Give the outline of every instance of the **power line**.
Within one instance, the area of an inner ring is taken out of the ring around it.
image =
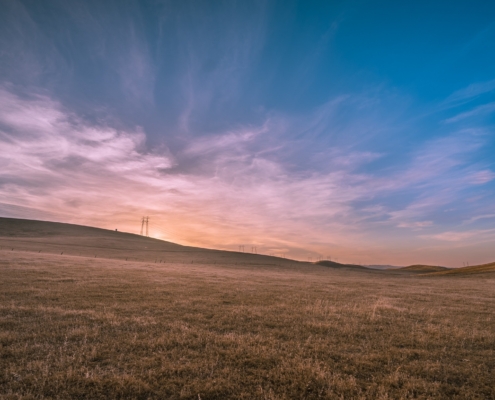
[[[160,224],[160,220],[155,218],[149,217],[149,231],[150,235],[152,232],[153,236],[153,237],[162,239],[167,240],[174,236],[174,230],[169,227],[165,227]]]

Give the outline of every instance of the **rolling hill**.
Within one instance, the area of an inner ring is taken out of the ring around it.
[[[417,264],[418,265],[414,265],[398,268],[396,270],[407,272],[420,273],[422,273],[439,272],[449,270],[449,268],[440,266],[423,265]]]
[[[195,263],[212,264],[280,266],[291,267],[298,265],[317,266],[348,271],[372,272],[387,274],[401,274],[405,273],[417,275],[439,276],[448,275],[468,275],[495,272],[495,263],[491,263],[461,268],[448,268],[440,266],[422,265],[412,265],[406,267],[380,270],[353,264],[344,264],[328,260],[324,260],[313,263],[307,263],[278,257],[232,251],[208,249],[182,245],[166,241],[129,233],[72,224],[33,220],[6,218],[0,218],[0,250],[24,251],[37,253],[110,259],[144,262],[193,264]]]
[[[425,275],[432,276],[448,276],[452,275],[457,276],[462,276],[478,274],[495,273],[495,262],[479,265],[465,267],[459,268],[448,269],[440,271],[432,272]]]
[[[349,264],[344,264],[332,261],[326,260],[322,260],[315,263],[319,265],[332,268],[341,269],[347,269],[358,270],[369,271],[372,269],[370,268],[359,265]]]
[[[143,262],[192,264],[197,263],[207,264],[252,265],[283,265],[288,267],[300,263],[293,260],[277,257],[248,253],[209,249],[187,246],[139,235],[79,225],[42,221],[7,218],[0,218],[0,250],[21,251],[48,254],[122,260]]]

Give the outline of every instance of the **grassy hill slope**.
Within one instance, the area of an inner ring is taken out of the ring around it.
[[[468,275],[478,274],[491,273],[495,273],[495,262],[485,264],[465,267],[452,269],[448,269],[443,271],[433,272],[426,275],[430,276],[438,276],[453,275],[457,276]]]
[[[396,270],[411,272],[424,273],[437,272],[449,270],[449,268],[440,266],[423,265],[417,264],[418,265],[413,265],[405,267],[399,268]]]
[[[342,264],[337,262],[326,260],[322,260],[315,263],[319,265],[332,268],[343,269],[363,270],[368,271],[371,269],[360,265],[348,264]]]
[[[291,266],[299,262],[292,260],[276,257],[231,251],[226,251],[185,246],[161,240],[133,234],[79,225],[41,221],[6,218],[0,218],[0,250],[23,251],[45,254],[51,254],[123,260],[128,261],[140,261],[162,263],[178,263],[189,264],[200,263],[213,264],[226,263],[232,265],[246,264],[253,265],[278,265]]]

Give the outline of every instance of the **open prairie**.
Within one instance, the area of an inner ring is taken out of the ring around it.
[[[115,398],[226,399],[406,398],[495,399],[495,273],[458,274],[425,275],[407,270],[381,271],[348,267],[335,268],[265,256],[191,248],[134,235],[78,226],[0,218],[0,398],[8,399],[64,398],[93,399]]]

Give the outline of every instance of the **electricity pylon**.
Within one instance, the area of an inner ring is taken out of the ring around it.
[[[147,238],[149,235],[149,218],[147,215],[146,217],[142,217],[142,221],[140,235],[143,235],[144,227],[146,226],[145,232]]]

